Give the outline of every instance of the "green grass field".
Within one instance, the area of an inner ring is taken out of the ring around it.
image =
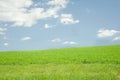
[[[116,45],[118,46],[105,46],[93,47],[75,48],[57,49],[53,50],[29,51],[22,51],[4,52],[0,52],[0,80],[120,80],[120,45]]]

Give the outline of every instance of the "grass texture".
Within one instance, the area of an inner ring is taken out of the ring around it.
[[[44,50],[26,51],[16,51],[4,52],[0,52],[0,80],[120,80],[120,45],[115,45],[117,46],[101,46],[91,47],[73,48],[58,49],[50,50]]]

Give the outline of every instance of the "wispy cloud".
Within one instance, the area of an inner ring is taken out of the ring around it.
[[[51,42],[56,43],[58,43],[66,45],[74,45],[79,44],[77,42],[73,41],[65,41],[59,38],[54,38],[56,39],[52,39]]]
[[[112,30],[106,29],[101,29],[97,31],[99,32],[98,33],[97,36],[101,38],[106,37],[114,36],[116,34],[120,32],[120,31],[115,30],[111,29]]]
[[[5,40],[9,39],[5,36],[2,38]]]
[[[3,35],[7,33],[4,31],[7,31],[7,28],[1,28],[0,26],[0,35]]]
[[[62,43],[64,44],[68,44],[72,45],[79,44],[77,42],[71,41],[66,41]]]
[[[119,40],[120,42],[120,36],[118,37],[116,37],[112,40],[114,41],[118,41]]]
[[[44,26],[45,29],[49,29],[53,27],[52,25],[46,24]]]
[[[26,41],[32,39],[31,37],[25,37],[21,38],[22,41]]]
[[[79,20],[75,20],[72,15],[73,14],[61,14],[61,17],[60,22],[63,24],[75,24],[81,22]]]
[[[4,46],[8,46],[9,44],[8,43],[4,43]]]
[[[91,10],[88,8],[85,9],[87,13],[91,13]]]
[[[56,6],[60,7],[65,8],[69,0],[50,0],[47,4],[49,5]]]
[[[54,38],[56,39],[52,39],[51,42],[58,43],[62,41],[60,38]]]

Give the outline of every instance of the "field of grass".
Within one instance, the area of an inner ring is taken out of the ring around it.
[[[0,80],[120,80],[120,45],[116,45],[118,46],[105,46],[93,47],[75,48],[58,49],[52,50],[44,50],[38,51],[40,50],[34,51],[22,51],[4,52],[0,52]]]

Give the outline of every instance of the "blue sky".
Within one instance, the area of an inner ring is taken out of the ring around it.
[[[23,50],[36,50],[59,48],[68,47],[89,46],[107,45],[120,44],[120,0],[0,0],[0,51],[4,51]]]

